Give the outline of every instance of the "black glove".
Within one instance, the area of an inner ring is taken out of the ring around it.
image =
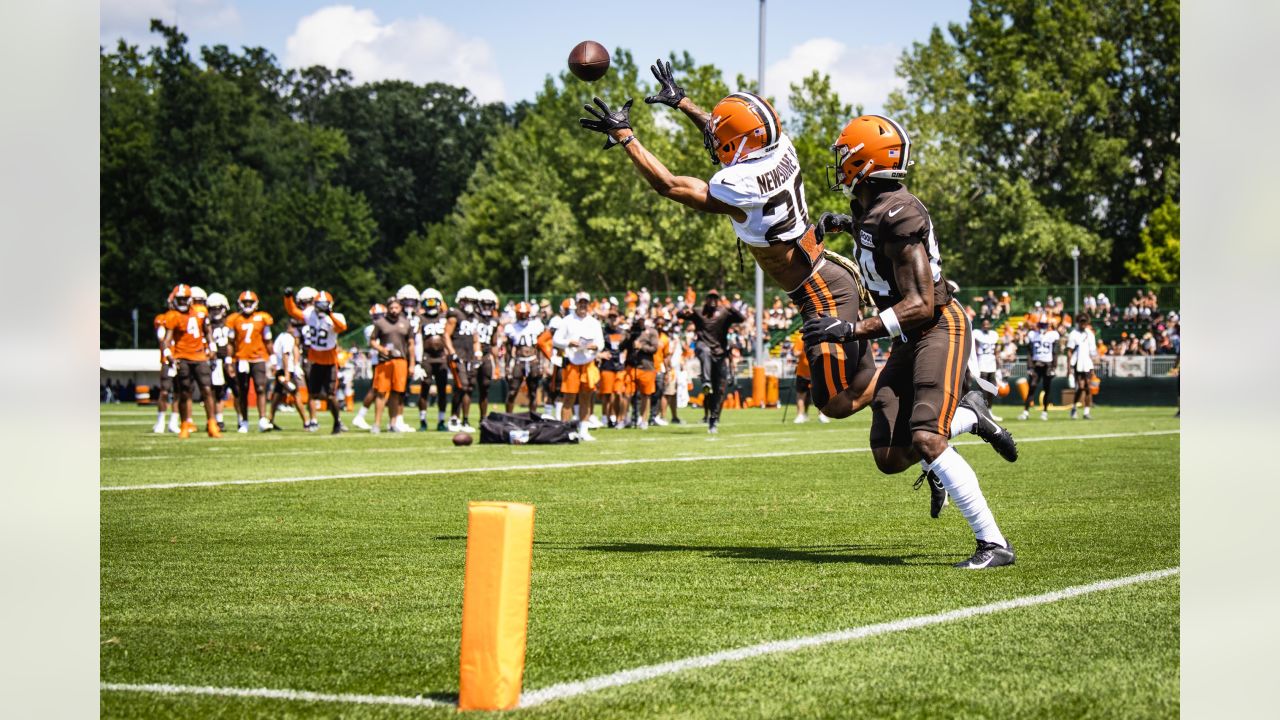
[[[828,212],[824,212],[820,217],[815,228],[815,238],[818,242],[822,242],[826,233],[848,232],[853,227],[853,220],[851,216],[846,214],[839,214]]]
[[[615,130],[626,129],[631,129],[629,122],[629,112],[634,99],[629,99],[618,111],[612,111],[606,103],[598,97],[594,97],[594,101],[601,110],[598,111],[590,105],[584,105],[584,109],[597,119],[580,118],[580,125],[587,129],[606,134],[607,138],[603,148],[607,149],[620,142],[614,139],[610,133]]]
[[[661,88],[657,95],[645,97],[645,102],[649,104],[660,103],[676,108],[681,100],[686,97],[685,90],[675,82],[670,62],[659,59],[656,64],[651,66],[651,71]]]
[[[854,323],[847,322],[831,316],[817,316],[806,321],[802,328],[803,339],[806,346],[813,346],[824,342],[837,343],[843,343],[853,338],[855,327]]]
[[[287,297],[292,297],[294,294],[294,289],[290,286],[286,286],[283,290],[283,295]]]

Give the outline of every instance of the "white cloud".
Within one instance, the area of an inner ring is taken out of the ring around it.
[[[110,49],[120,37],[131,43],[146,46],[156,44],[158,36],[149,32],[150,19],[159,19],[170,25],[176,25],[182,32],[222,30],[238,27],[240,16],[234,3],[229,0],[100,0],[100,41]]]
[[[815,38],[794,46],[786,57],[768,66],[766,73],[766,91],[779,100],[779,112],[789,111],[789,87],[814,71],[831,76],[832,86],[843,102],[856,107],[860,102],[868,114],[881,112],[890,92],[903,86],[903,81],[894,74],[894,67],[903,48],[893,45],[882,45],[851,48],[844,43],[830,38]]]
[[[397,79],[418,82],[438,81],[466,87],[482,102],[505,101],[505,90],[491,47],[482,39],[465,37],[434,18],[423,16],[381,22],[373,10],[340,5],[323,8],[302,18],[286,42],[285,64],[290,67],[321,65],[336,69],[344,68],[352,72],[357,82]]]

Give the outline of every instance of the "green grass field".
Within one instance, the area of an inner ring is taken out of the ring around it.
[[[916,473],[880,476],[867,450],[868,414],[827,425],[781,423],[781,411],[727,411],[720,436],[708,437],[702,425],[597,433],[598,443],[569,446],[450,446],[448,433],[308,435],[285,415],[286,432],[189,439],[150,435],[153,411],[111,405],[101,417],[101,681],[419,698],[443,703],[429,707],[103,689],[102,714],[107,717],[447,717],[456,698],[467,500],[512,500],[537,505],[525,691],[730,649],[977,606],[1178,566],[1178,424],[1170,408],[1105,408],[1091,421],[1006,421],[1020,441],[1021,460],[1010,466],[970,435],[959,449],[975,468],[1002,529],[1018,551],[1018,565],[981,573],[949,568],[972,551],[972,535],[954,507],[930,520],[927,493],[910,490]],[[1175,575],[1087,595],[883,635],[741,660],[557,699],[513,713],[533,717],[988,717],[1167,717],[1178,715],[1179,578]],[[152,489],[153,484],[294,479],[295,481]]]

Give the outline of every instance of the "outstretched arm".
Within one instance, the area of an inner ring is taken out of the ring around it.
[[[621,144],[638,171],[656,192],[679,203],[704,212],[729,215],[739,222],[745,222],[747,215],[741,210],[712,197],[707,182],[697,178],[674,175],[650,152],[639,142],[629,124],[630,99],[618,111],[613,111],[604,101],[597,97],[594,101],[598,109],[589,105],[583,106],[595,119],[581,118],[580,123],[584,128],[608,135],[605,148]]]
[[[659,59],[650,68],[659,86],[659,92],[655,95],[646,97],[645,102],[649,104],[657,103],[680,109],[699,130],[704,129],[710,117],[709,113],[703,110],[687,97],[683,88],[676,83],[670,62]]]

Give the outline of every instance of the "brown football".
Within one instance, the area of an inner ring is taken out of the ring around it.
[[[600,79],[607,71],[610,65],[610,55],[603,45],[595,41],[587,40],[576,45],[571,51],[568,58],[568,66],[572,73],[580,79],[590,82]]]
[[[452,441],[455,446],[467,446],[472,445],[473,439],[471,434],[464,432],[459,432],[453,436]]]

